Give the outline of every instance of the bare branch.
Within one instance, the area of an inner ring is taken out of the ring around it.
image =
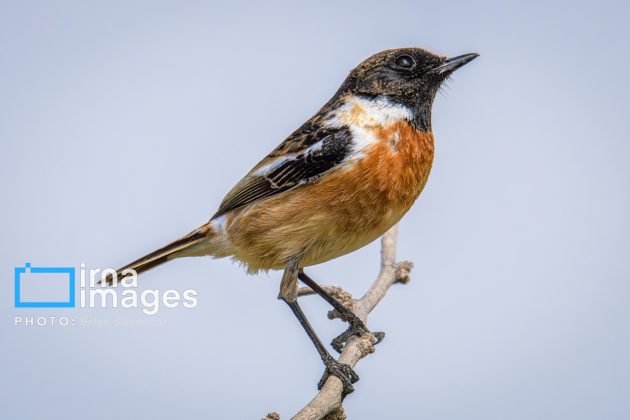
[[[396,263],[397,226],[393,226],[381,239],[381,266],[379,275],[363,297],[357,300],[353,300],[350,294],[337,287],[331,286],[325,286],[326,290],[341,300],[344,305],[352,309],[357,316],[366,324],[368,315],[383,298],[391,285],[395,283],[407,283],[409,279],[409,272],[413,266],[411,262]],[[296,420],[317,420],[321,419],[332,420],[345,419],[345,415],[342,405],[342,383],[336,376],[330,376],[316,396],[299,412],[292,418]],[[373,344],[374,337],[370,334],[360,337],[351,337],[337,360],[354,367],[360,359],[375,351]],[[313,293],[307,288],[301,288],[298,292],[298,296],[303,296]],[[328,317],[334,316],[335,311],[331,311]]]

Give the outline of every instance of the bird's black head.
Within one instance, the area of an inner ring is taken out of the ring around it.
[[[365,60],[352,71],[339,90],[339,94],[351,93],[357,95],[372,97],[386,97],[392,101],[404,104],[413,110],[417,127],[423,130],[430,130],[430,123],[431,107],[436,94],[443,81],[449,77],[454,71],[476,58],[478,54],[468,54],[452,58],[437,55],[421,48],[402,48],[382,51]]]

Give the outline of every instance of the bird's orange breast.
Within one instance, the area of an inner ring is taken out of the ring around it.
[[[383,125],[376,125],[368,129],[376,140],[363,149],[362,156],[354,161],[327,174],[315,182],[260,201],[228,215],[226,229],[228,237],[234,248],[234,258],[246,264],[250,271],[282,268],[290,258],[301,253],[303,266],[320,263],[353,251],[376,239],[397,222],[407,212],[422,190],[427,181],[433,161],[434,145],[432,133],[418,130],[405,120]]]

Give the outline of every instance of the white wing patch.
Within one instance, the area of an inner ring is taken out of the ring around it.
[[[268,164],[261,167],[252,173],[252,175],[256,175],[263,176],[275,169],[286,162],[292,160],[296,160],[296,156],[288,155],[286,156],[282,156],[273,161]]]
[[[264,176],[278,167],[287,162],[293,160],[297,160],[297,157],[294,155],[284,155],[286,156],[281,156],[269,163],[259,168],[250,174],[253,175]],[[301,151],[301,153],[307,155],[319,151],[323,147],[323,143],[324,139],[322,139]]]
[[[353,151],[347,159],[352,160],[363,156],[365,148],[379,141],[373,133],[374,130],[402,120],[410,120],[414,117],[412,111],[407,107],[403,105],[394,103],[385,98],[371,99],[350,96],[342,106],[331,112],[327,119],[327,124],[332,127],[341,127],[346,126],[351,130],[354,146]]]

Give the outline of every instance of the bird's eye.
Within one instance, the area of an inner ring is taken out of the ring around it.
[[[413,58],[411,56],[407,55],[402,55],[398,57],[397,57],[395,61],[396,66],[406,69],[408,69],[412,68],[415,63]]]

